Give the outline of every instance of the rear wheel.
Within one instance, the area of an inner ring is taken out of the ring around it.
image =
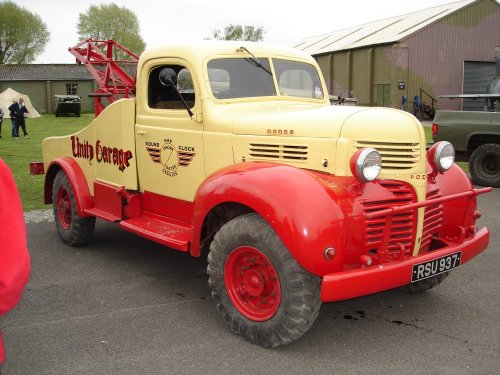
[[[500,145],[491,143],[482,145],[473,152],[470,158],[469,167],[472,179],[475,183],[484,186],[500,187]]]
[[[266,347],[273,347],[286,344],[303,335],[312,325],[318,315],[321,304],[320,295],[320,279],[302,269],[291,255],[273,230],[262,217],[256,214],[248,214],[236,218],[225,224],[216,235],[210,247],[208,266],[209,284],[212,290],[212,295],[223,318],[233,332],[242,335],[251,342]]]
[[[62,240],[70,246],[80,246],[89,242],[94,232],[95,224],[95,217],[86,217],[82,218],[78,216],[77,208],[74,194],[66,174],[61,170],[56,175],[54,180],[52,196],[54,216],[58,232]]]

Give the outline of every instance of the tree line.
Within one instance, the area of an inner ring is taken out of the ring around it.
[[[0,2],[0,64],[24,64],[33,62],[44,50],[50,38],[50,33],[46,25],[40,16],[11,1]],[[109,4],[92,5],[84,12],[79,14],[79,19],[77,25],[78,40],[83,40],[90,37],[96,40],[103,40],[112,39],[138,55],[144,51],[146,45],[140,34],[140,27],[138,19],[134,12],[125,7],[120,7],[114,3]],[[246,26],[231,24],[223,29],[215,29],[210,36],[203,39],[226,40],[263,41],[265,32],[264,27]]]

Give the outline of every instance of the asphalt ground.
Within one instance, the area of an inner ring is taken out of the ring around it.
[[[419,374],[498,374],[500,370],[500,299],[499,295],[500,243],[500,188],[478,199],[483,216],[478,225],[491,228],[490,248],[474,260],[453,272],[444,283],[430,291],[414,296],[395,290],[348,301],[323,305],[319,317],[310,331],[290,345],[274,349],[260,348],[231,333],[219,316],[207,286],[206,261],[170,250],[121,230],[115,225],[99,221],[92,245],[77,249],[66,246],[59,239],[53,222],[28,223],[28,239],[32,260],[31,278],[20,304],[0,321],[6,346],[7,360],[1,371],[3,375],[80,374],[379,374],[396,373]]]

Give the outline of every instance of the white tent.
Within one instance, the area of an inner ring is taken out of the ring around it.
[[[25,105],[29,112],[28,117],[31,118],[35,118],[40,117],[40,115],[33,106],[28,95],[22,94],[10,88],[8,88],[0,94],[0,107],[2,108],[4,115],[4,122],[9,118],[9,112],[8,108],[13,102],[15,99],[16,101],[20,98],[23,98]]]

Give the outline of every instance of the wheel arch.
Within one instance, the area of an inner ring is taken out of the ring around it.
[[[470,134],[467,144],[467,152],[471,155],[474,150],[481,146],[485,144],[491,143],[496,144],[500,144],[500,135],[497,131],[492,133],[474,133]]]
[[[81,168],[75,160],[68,157],[55,159],[51,162],[47,170],[44,187],[44,200],[46,204],[53,203],[52,197],[53,189],[53,185],[55,177],[60,170],[63,170],[67,176],[74,194],[79,216],[89,216],[84,214],[83,210],[93,207],[93,200],[84,174]]]
[[[193,223],[194,233],[191,255],[200,256],[202,247],[206,245],[224,223],[239,215],[251,212],[255,212],[264,218],[277,234],[290,252],[302,267],[313,274],[321,275],[339,266],[341,257],[329,262],[324,259],[323,252],[327,247],[341,248],[345,241],[344,220],[345,214],[336,203],[334,194],[317,180],[312,174],[304,170],[284,165],[268,163],[246,163],[224,169],[209,176],[196,193]]]

